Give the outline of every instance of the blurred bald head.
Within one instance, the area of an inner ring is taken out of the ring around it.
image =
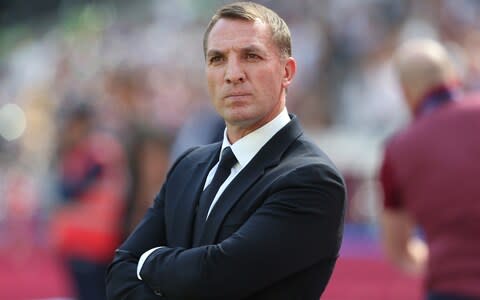
[[[403,90],[405,95],[405,100],[412,111],[414,111],[421,100],[429,91],[443,84],[447,84],[457,79],[457,75],[455,71],[452,63],[445,48],[436,41],[427,39],[418,39],[408,41],[397,50],[394,55],[394,65]]]

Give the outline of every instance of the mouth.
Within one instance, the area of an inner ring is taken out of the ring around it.
[[[232,99],[232,100],[236,99],[240,99],[251,96],[251,94],[247,93],[231,93],[233,94],[229,94],[224,97],[226,99]]]

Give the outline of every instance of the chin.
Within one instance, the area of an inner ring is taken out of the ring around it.
[[[226,114],[225,115],[226,119],[227,119],[233,123],[240,123],[247,122],[253,118],[252,114],[248,113],[248,112],[236,110],[237,111],[231,111]]]

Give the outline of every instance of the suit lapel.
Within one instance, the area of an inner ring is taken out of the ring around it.
[[[175,240],[174,244],[180,246],[188,248],[192,246],[193,222],[195,218],[197,202],[202,192],[205,181],[209,171],[213,166],[217,160],[221,144],[219,144],[214,149],[216,150],[211,152],[206,157],[196,163],[191,170],[190,182],[185,185],[185,188],[176,202],[177,202],[174,212],[173,224],[172,229],[174,233],[173,236]]]
[[[206,222],[200,243],[203,245],[214,243],[219,230],[224,220],[228,213],[241,197],[265,172],[265,170],[278,164],[283,154],[294,140],[295,140],[303,133],[297,119],[293,116],[292,121],[274,135],[261,149],[250,162],[234,179],[224,191],[213,208]]]

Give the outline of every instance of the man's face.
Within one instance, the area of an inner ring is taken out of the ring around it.
[[[206,72],[209,92],[214,106],[217,111],[225,120],[229,130],[234,129],[243,136],[267,123],[280,113],[285,105],[285,88],[289,85],[295,70],[295,61],[291,58],[283,58],[272,40],[269,26],[259,21],[251,21],[232,19],[220,19],[214,26],[209,35],[206,56]]]

